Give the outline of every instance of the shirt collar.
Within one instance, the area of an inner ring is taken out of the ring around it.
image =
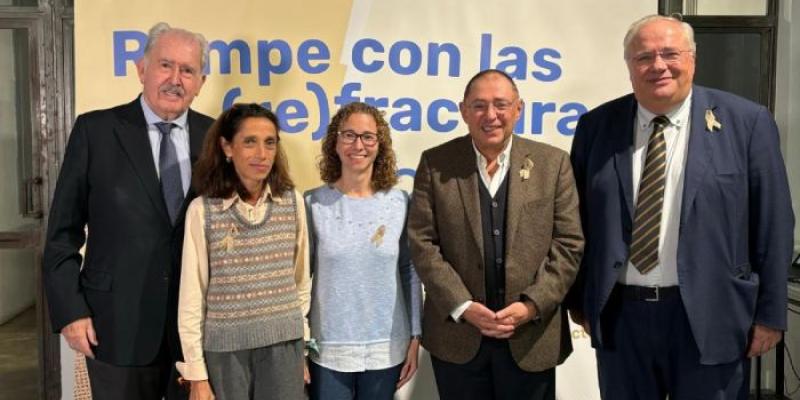
[[[142,107],[146,121],[149,126],[153,125],[159,122],[171,122],[175,124],[184,130],[187,130],[186,127],[188,119],[188,109],[175,119],[171,121],[165,121],[154,112],[147,103],[142,94],[140,97],[140,103]]]
[[[262,205],[269,200],[279,204],[284,200],[279,196],[273,196],[269,184],[267,184],[261,196],[253,207],[258,207]],[[234,191],[233,195],[227,198],[222,200],[222,209],[226,210],[235,204],[243,201],[239,195],[238,192]]]
[[[508,142],[502,152],[498,156],[497,162],[499,166],[504,166],[510,158],[511,147],[512,145],[514,134],[512,134]],[[470,140],[477,159],[479,165],[485,170],[488,163],[487,159],[480,152],[477,148],[473,140]]]
[[[692,92],[690,91],[689,95],[674,109],[664,114],[669,120],[671,125],[678,127],[680,127],[688,123],[691,107]],[[659,115],[652,112],[643,107],[641,104],[638,104],[637,111],[637,123],[640,129],[645,130],[651,125],[653,118]]]

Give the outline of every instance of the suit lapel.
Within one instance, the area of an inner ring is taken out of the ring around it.
[[[192,171],[191,177],[193,177],[195,165],[202,151],[203,143],[206,134],[207,128],[206,124],[204,124],[199,114],[190,109],[188,113],[189,141],[190,159],[190,163]],[[193,182],[190,182],[188,192],[185,197],[184,202],[184,207],[188,206],[188,204],[195,196],[196,188],[194,187]]]
[[[460,197],[466,216],[469,227],[482,258],[483,258],[483,240],[481,222],[481,213],[480,209],[478,187],[480,180],[475,152],[471,144],[471,139],[468,134],[461,141],[462,145],[457,154],[462,155],[461,159],[454,160],[453,164],[458,170],[455,176],[459,176],[457,182]]]
[[[147,132],[147,125],[138,98],[121,110],[120,125],[113,130],[134,169],[141,181],[145,191],[157,210],[162,214],[166,221],[170,221],[161,192],[158,176],[155,167],[150,143]]]
[[[532,155],[530,154],[528,146],[524,146],[523,139],[516,137],[512,139],[510,167],[507,173],[508,185],[508,202],[506,208],[507,212],[506,225],[506,254],[508,254],[514,243],[516,237],[515,233],[526,202],[531,200],[534,196],[532,192],[535,188],[541,187],[542,183],[538,178],[539,175],[535,173],[536,165]],[[526,168],[528,171],[527,179],[523,177],[521,171]]]
[[[709,171],[713,154],[705,127],[705,112],[709,109],[714,109],[715,105],[710,103],[705,91],[694,85],[690,121],[688,150],[684,175],[684,188],[681,209],[681,224],[685,223],[695,197],[704,177]]]
[[[626,226],[631,227],[634,216],[634,209],[632,187],[632,156],[633,152],[635,115],[637,107],[637,104],[632,95],[630,105],[626,106],[623,113],[620,118],[615,118],[617,126],[613,129],[610,139],[613,146],[615,168],[624,199],[627,218],[622,218]]]
[[[197,189],[194,185],[193,179],[195,165],[202,151],[203,143],[207,130],[207,125],[203,120],[199,114],[189,108],[188,115],[189,145],[191,170],[189,186],[182,205],[182,209],[175,223],[175,227],[182,227],[185,221],[185,212],[191,202],[196,196]]]
[[[201,122],[200,115],[190,109],[188,113],[189,136],[190,154],[190,161],[193,167],[199,157],[202,150],[203,143],[206,133],[206,129]]]

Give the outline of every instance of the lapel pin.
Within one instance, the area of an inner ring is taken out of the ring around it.
[[[722,125],[716,118],[716,117],[711,109],[706,109],[705,115],[706,127],[707,131],[712,132],[721,130]]]
[[[520,174],[521,179],[524,181],[530,178],[530,171],[533,167],[534,165],[533,161],[526,157],[523,163],[523,165],[519,172]]]
[[[385,232],[386,228],[385,225],[380,225],[372,237],[370,241],[377,247],[381,246]]]
[[[222,239],[221,243],[224,247],[228,253],[232,252],[234,247],[235,240],[234,239],[234,235],[238,234],[238,230],[236,226],[232,226],[225,237]]]

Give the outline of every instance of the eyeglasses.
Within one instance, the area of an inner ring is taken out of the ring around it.
[[[336,133],[343,144],[354,144],[359,138],[364,146],[375,146],[378,142],[378,134],[370,132],[366,132],[359,134],[352,130],[343,130]]]
[[[490,105],[493,106],[496,112],[504,113],[508,111],[513,107],[514,103],[513,101],[503,100],[497,100],[493,102],[489,102],[480,100],[476,100],[466,106],[470,111],[483,113],[489,110]]]
[[[680,62],[682,53],[690,53],[693,51],[691,50],[664,49],[660,51],[653,51],[640,53],[629,58],[638,66],[647,66],[652,65],[655,61],[657,56],[661,58],[664,63],[671,64],[676,64]]]

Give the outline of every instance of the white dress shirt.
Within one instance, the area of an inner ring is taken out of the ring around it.
[[[475,151],[478,171],[482,182],[489,192],[489,193],[493,198],[505,178],[510,168],[510,155],[513,138],[513,133],[507,144],[501,153],[497,157],[497,163],[498,167],[493,176],[490,176],[487,170],[488,160],[480,152],[475,145],[474,141],[472,142],[472,146]]]
[[[619,282],[628,285],[665,287],[678,285],[677,260],[678,241],[686,160],[691,124],[691,92],[678,107],[665,115],[671,122],[663,131],[666,143],[666,176],[663,207],[661,218],[659,241],[659,263],[646,274],[640,273],[633,264],[628,261],[619,277]],[[640,180],[644,165],[649,137],[653,129],[652,121],[657,115],[639,105],[636,118],[634,122],[634,150],[632,158],[632,169],[634,208],[637,201]]]

